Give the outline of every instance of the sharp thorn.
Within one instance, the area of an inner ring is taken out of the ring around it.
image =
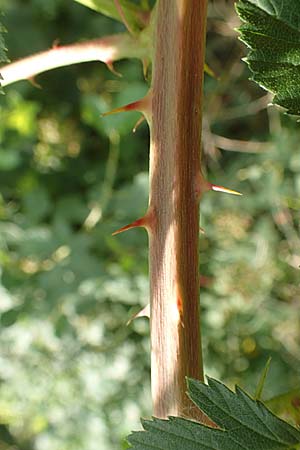
[[[204,68],[204,72],[213,78],[217,80],[219,80],[220,79],[208,64],[205,63]]]
[[[124,226],[112,233],[112,236],[114,236],[121,233],[133,228],[142,227],[146,227],[146,221],[145,217],[141,217],[143,218],[138,219],[135,221],[125,226]]]
[[[126,106],[121,106],[123,107],[119,107],[107,112],[101,114],[101,117],[105,117],[111,115],[121,112],[125,112],[126,110]]]
[[[38,83],[34,77],[30,77],[29,79],[28,77],[28,80],[35,88],[42,89],[42,86]]]
[[[148,58],[144,58],[142,61],[143,71],[143,75],[146,80],[147,78],[148,70],[150,62]]]
[[[132,131],[134,132],[132,133],[135,133],[137,129],[142,123],[142,122],[146,120],[144,116],[141,116],[136,123]]]
[[[215,185],[211,185],[211,190],[219,192],[222,192],[234,195],[240,196],[244,195],[243,194],[237,191],[226,188],[222,186]]]
[[[133,111],[138,111],[139,101],[137,101],[114,109],[112,110],[101,114],[101,117],[106,117],[106,116],[122,112]]]
[[[143,113],[147,118],[147,113],[148,113],[151,107],[151,92],[152,91],[148,92],[146,96],[141,99],[123,106],[114,109],[105,113],[101,114],[102,117],[121,112],[134,111],[138,111]]]
[[[60,40],[61,39],[57,38],[53,41],[52,45],[52,49],[56,49],[60,47]]]
[[[224,186],[215,185],[206,180],[201,172],[199,172],[196,179],[195,187],[195,191],[198,196],[201,197],[203,193],[204,193],[211,190],[218,192],[222,192],[234,195],[238,195],[239,196],[243,195],[243,194],[237,191],[223,187]]]
[[[127,326],[135,319],[141,317],[146,317],[150,319],[150,304],[147,304],[146,306],[137,313],[130,318],[127,322],[126,324]]]
[[[133,228],[142,227],[146,228],[147,232],[151,232],[151,231],[155,225],[155,221],[156,222],[154,209],[150,206],[149,208],[145,215],[144,216],[121,228],[112,233],[113,236]]]
[[[113,63],[114,62],[109,61],[105,63],[107,64],[106,65],[110,72],[114,74],[114,75],[118,77],[122,77],[122,74],[115,69]]]

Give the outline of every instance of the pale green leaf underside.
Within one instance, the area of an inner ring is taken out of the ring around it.
[[[144,431],[134,432],[129,436],[128,440],[134,450],[146,450],[150,449],[165,450],[268,450],[281,450],[295,449],[300,442],[300,432],[295,428],[275,416],[260,402],[253,400],[241,389],[237,388],[235,393],[216,380],[208,379],[208,386],[196,380],[189,380],[188,384],[190,396],[194,403],[206,413],[221,429],[215,429],[181,418],[172,417],[168,420],[154,419],[150,421],[143,421]]]
[[[292,0],[239,0],[236,5],[237,11],[243,23],[239,30],[241,39],[250,49],[246,60],[253,74],[253,80],[267,90],[275,94],[273,102],[285,108],[291,114],[300,115],[300,1]]]
[[[76,2],[81,4],[102,14],[114,19],[122,22],[122,19],[115,5],[114,0],[75,0]],[[143,18],[142,13],[144,12],[129,0],[119,0],[120,5],[128,23],[135,30],[137,30],[144,27]]]

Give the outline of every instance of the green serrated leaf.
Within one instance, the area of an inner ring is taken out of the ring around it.
[[[268,450],[291,449],[300,443],[300,432],[295,428],[272,414],[261,402],[253,400],[241,389],[237,387],[235,393],[216,380],[208,379],[208,385],[195,380],[189,379],[188,384],[189,395],[193,402],[218,425],[219,429],[211,428],[201,424],[181,418],[171,417],[167,420],[157,419],[142,422],[145,431],[135,432],[130,435],[128,440],[134,450],[156,449],[165,450],[200,450],[204,449],[215,450]]]
[[[250,49],[246,60],[253,75],[253,80],[267,90],[275,94],[273,102],[285,108],[289,114],[300,115],[300,2],[292,0],[239,0],[236,5],[236,9],[243,23],[239,29],[240,33],[240,38]]]
[[[253,4],[257,6],[269,14],[275,17],[281,21],[285,22],[299,31],[300,25],[300,17],[299,2],[292,0],[248,0]]]
[[[118,11],[113,0],[74,0],[83,5],[100,13],[116,20],[123,22],[123,20]],[[130,1],[126,0],[119,0],[120,5],[125,16],[126,20],[133,30],[139,30],[145,27],[145,24],[143,18],[143,11],[136,5]]]

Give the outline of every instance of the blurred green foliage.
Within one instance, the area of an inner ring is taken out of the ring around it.
[[[115,64],[124,77],[116,78],[102,63],[89,63],[57,70],[38,76],[39,89],[24,81],[6,88],[6,95],[1,97],[0,148],[0,254],[1,274],[0,297],[0,448],[21,450],[96,449],[118,450],[124,447],[123,439],[131,429],[139,427],[139,417],[151,415],[150,387],[149,330],[147,319],[140,318],[126,326],[128,319],[148,302],[147,237],[143,231],[135,230],[112,238],[111,233],[146,212],[148,193],[148,130],[144,124],[132,135],[131,130],[140,115],[129,113],[100,119],[100,113],[140,97],[148,90],[138,61],[123,61]],[[203,161],[210,181],[242,191],[245,196],[237,198],[211,192],[206,194],[201,205],[201,225],[206,233],[201,236],[202,310],[203,342],[206,373],[231,385],[236,382],[253,391],[269,355],[273,358],[264,393],[266,398],[294,388],[299,379],[299,269],[300,259],[299,214],[300,175],[299,124],[268,105],[270,100],[261,89],[247,80],[249,69],[239,60],[246,52],[233,30],[239,23],[232,3],[216,0],[210,3],[208,24],[207,61],[221,79],[206,78],[203,141]],[[75,3],[62,0],[0,0],[0,6],[5,12],[4,23],[9,32],[6,38],[11,60],[51,47],[53,40],[68,43],[123,31],[123,25]]]

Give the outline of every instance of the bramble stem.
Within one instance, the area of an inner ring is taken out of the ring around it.
[[[206,0],[158,0],[156,22],[152,88],[153,92],[152,109],[150,161],[150,191],[149,208],[154,217],[149,235],[150,243],[149,263],[150,267],[151,325],[151,376],[154,416],[165,417],[172,415],[184,416],[203,420],[203,416],[194,406],[187,396],[186,376],[203,379],[200,327],[198,242],[199,238],[199,198],[196,193],[200,167],[201,124],[202,118],[202,92],[205,48]]]
[[[147,49],[140,43],[138,39],[131,36],[127,33],[123,33],[71,45],[61,46],[55,46],[54,48],[36,54],[6,65],[0,68],[0,70],[3,80],[1,78],[1,85],[6,86],[15,82],[26,79],[30,79],[43,72],[56,68],[89,61],[100,61],[106,63],[110,68],[113,61],[131,57],[144,58],[147,53]]]

